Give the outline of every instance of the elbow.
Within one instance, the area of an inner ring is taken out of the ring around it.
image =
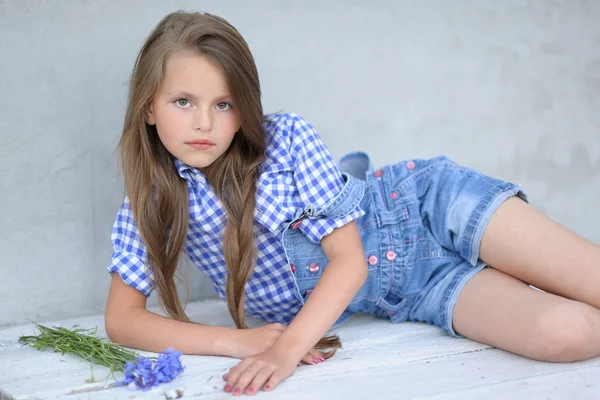
[[[354,271],[355,271],[354,275],[358,285],[361,286],[367,281],[369,271],[368,264],[363,261],[361,256],[361,258],[356,259],[355,257],[353,264],[354,264]]]
[[[360,265],[360,270],[361,286],[367,281],[369,270],[368,266],[366,263],[362,262]]]
[[[362,256],[350,256],[340,261],[340,264],[346,266],[346,271],[351,271],[352,276],[353,284],[357,286],[357,290],[364,285],[368,278],[369,271],[369,267]]]
[[[107,336],[110,341],[115,343],[119,343],[118,338],[118,334],[117,323],[116,323],[114,315],[113,315],[107,311],[105,313],[104,319],[105,331]]]
[[[126,345],[124,337],[125,333],[123,329],[124,324],[122,323],[125,319],[121,316],[114,312],[109,312],[108,309],[105,313],[104,319],[105,331],[108,338],[111,342],[116,343],[122,345]]]

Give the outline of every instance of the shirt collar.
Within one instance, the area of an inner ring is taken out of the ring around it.
[[[184,179],[192,183],[197,183],[206,184],[206,178],[204,174],[197,169],[188,165],[177,158],[173,157],[173,162],[179,175]]]

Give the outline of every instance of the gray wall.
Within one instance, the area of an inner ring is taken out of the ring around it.
[[[42,321],[103,312],[109,281],[105,268],[111,255],[110,230],[124,193],[114,154],[122,123],[127,78],[142,40],[163,15],[178,8],[204,10],[225,16],[244,34],[258,62],[266,111],[293,110],[313,122],[336,157],[356,148],[368,151],[378,165],[414,157],[423,158],[443,154],[491,175],[523,184],[529,191],[531,202],[550,216],[593,241],[600,243],[600,1],[453,0],[425,1],[264,1],[260,2],[186,1],[14,1],[0,1],[0,325],[22,324],[26,318]],[[193,299],[215,295],[199,273],[191,273]]]

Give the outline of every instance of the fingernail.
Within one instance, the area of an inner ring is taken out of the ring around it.
[[[227,380],[228,376],[227,372],[226,374],[225,374],[222,376],[223,380]]]
[[[268,390],[272,387],[269,385],[265,385],[265,387],[264,388]]]
[[[241,391],[240,388],[235,388],[234,393],[236,394],[240,394]]]
[[[251,393],[255,390],[251,387],[247,389],[247,393]]]
[[[319,360],[317,358],[313,358],[313,363],[319,363]]]
[[[225,393],[226,392],[230,392],[232,388],[230,385],[226,385],[224,388]]]
[[[321,362],[324,362],[325,360],[326,359],[322,356],[319,357],[319,358]]]
[[[301,366],[301,362],[298,362],[297,366]]]

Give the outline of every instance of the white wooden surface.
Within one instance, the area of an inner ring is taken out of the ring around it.
[[[303,366],[272,393],[260,392],[257,397],[267,399],[475,399],[600,399],[600,358],[572,364],[557,364],[536,362],[464,339],[451,338],[438,328],[414,323],[394,324],[368,316],[357,316],[338,329],[344,347],[334,358],[316,366]],[[169,389],[180,388],[185,392],[183,398],[222,399],[232,396],[222,391],[223,383],[221,376],[238,361],[230,358],[220,357],[182,356],[186,370],[173,382],[148,392],[132,391],[124,387],[114,387],[112,377],[105,381],[107,368],[94,368],[95,383],[85,383],[91,375],[90,364],[75,357],[49,352],[42,352],[17,344],[19,335],[37,333],[31,324],[0,330],[0,399],[51,399],[55,398],[78,399],[165,399],[164,392]],[[195,321],[217,325],[231,325],[225,304],[216,300],[189,304],[188,313]],[[50,323],[44,325],[71,327],[76,324],[84,328],[98,327],[103,336],[103,316],[88,317]]]

